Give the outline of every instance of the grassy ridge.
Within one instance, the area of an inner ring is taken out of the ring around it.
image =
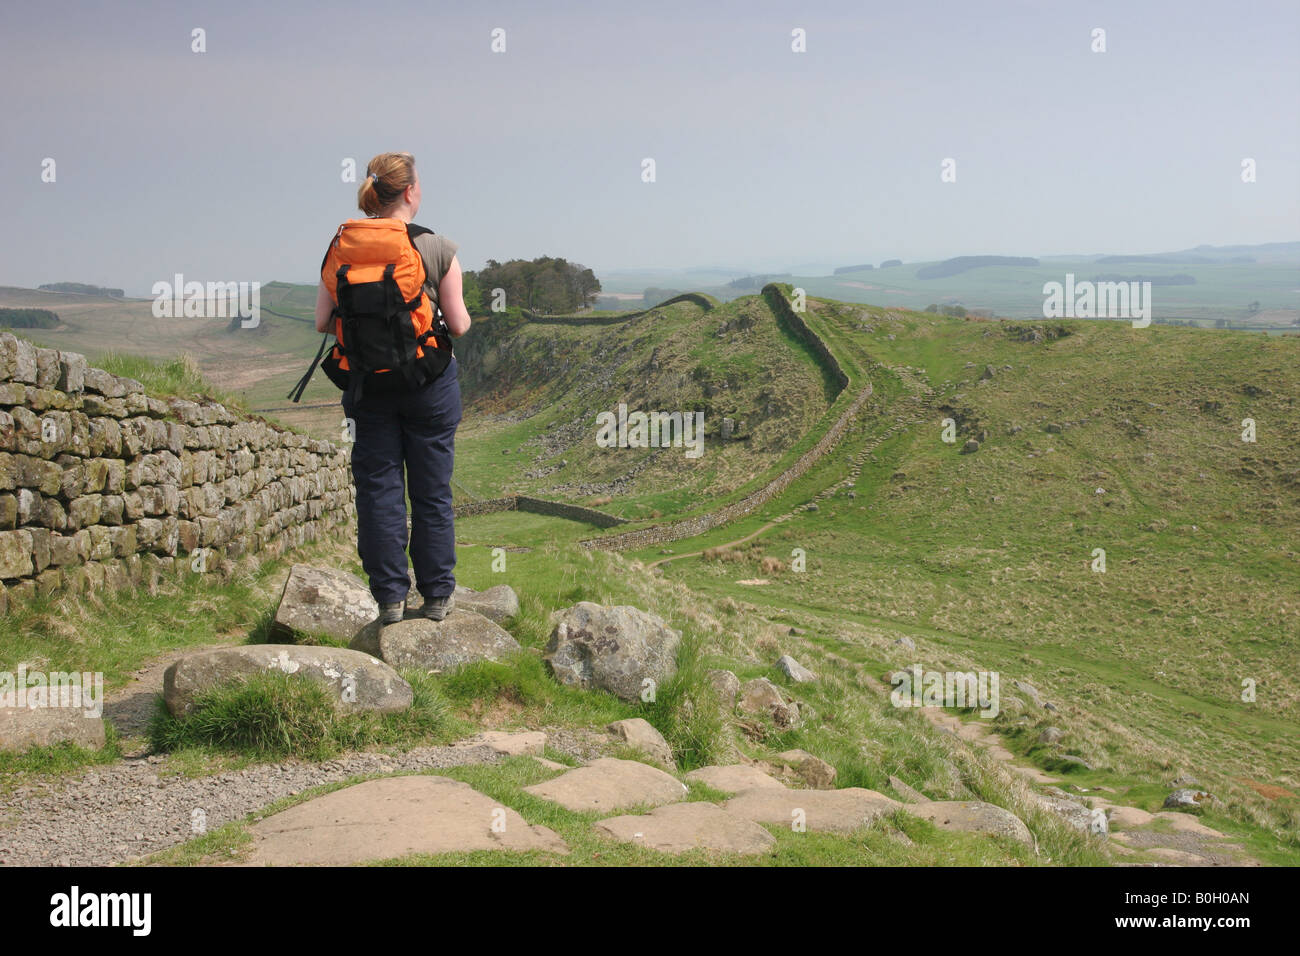
[[[1289,435],[1300,434],[1300,415],[1291,399],[1300,385],[1300,339],[1084,322],[1059,324],[1066,335],[1034,344],[1016,327],[817,302],[815,308],[901,376],[919,370],[932,389],[929,426],[908,429],[873,449],[854,488],[760,536],[741,563],[689,559],[664,565],[665,573],[718,601],[736,597],[839,622],[871,647],[871,666],[901,666],[905,658],[886,650],[899,635],[915,638],[927,667],[957,662],[1031,680],[1064,705],[1077,753],[1124,779],[1165,778],[1176,768],[1193,768],[1269,820],[1288,819],[1294,804],[1261,800],[1243,780],[1274,782],[1296,791],[1300,710],[1292,680],[1300,655],[1300,561],[1293,532],[1300,520],[1300,455]],[[788,561],[795,546],[809,554],[808,574],[782,573],[766,589],[745,588],[735,581],[759,576],[763,556]],[[739,536],[758,519],[674,547],[683,553]],[[1241,419],[1267,422],[1268,438],[1242,443]],[[951,416],[963,426],[955,445],[941,441],[941,420]],[[1093,548],[1106,549],[1107,572],[1091,571]],[[985,431],[979,452],[960,454],[965,440]],[[1241,700],[1245,679],[1256,682],[1255,702]]]

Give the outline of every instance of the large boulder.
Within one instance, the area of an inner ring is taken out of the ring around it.
[[[671,629],[657,616],[631,606],[603,606],[590,602],[581,602],[552,614],[553,630],[544,655],[559,683],[586,689],[603,689],[629,702],[640,700],[643,690],[663,683],[676,673],[676,654],[681,638],[680,632]]]
[[[339,711],[358,711],[397,712],[409,708],[413,700],[412,688],[393,668],[371,656],[356,651],[326,646],[281,645],[267,644],[229,647],[188,655],[169,667],[164,674],[164,701],[172,715],[181,716],[191,711],[196,695],[221,685],[256,674],[276,671],[319,683],[331,693]]]
[[[378,637],[380,655],[384,661],[396,668],[417,668],[430,671],[449,671],[469,663],[484,660],[501,660],[520,649],[518,642],[500,626],[476,612],[457,610],[441,621],[419,618],[402,621],[383,628]]]
[[[520,609],[519,599],[514,589],[507,585],[497,585],[480,592],[458,586],[454,595],[455,606],[456,610],[469,610],[482,615],[499,624],[517,615]]]
[[[296,564],[290,569],[270,631],[274,640],[285,642],[295,641],[298,635],[323,636],[350,644],[380,630],[379,607],[368,587],[360,578],[347,572]]]
[[[32,708],[24,707],[0,707],[0,751],[20,752],[36,746],[50,746],[65,742],[88,749],[101,750],[107,741],[103,719],[96,715],[88,716],[82,707],[42,707]]]

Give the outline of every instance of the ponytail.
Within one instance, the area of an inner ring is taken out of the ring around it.
[[[358,190],[358,207],[369,216],[376,217],[399,201],[405,190],[415,182],[415,161],[412,154],[404,152],[378,154],[367,165],[366,175]]]

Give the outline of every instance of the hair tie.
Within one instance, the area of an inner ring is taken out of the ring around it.
[[[377,174],[371,173],[369,177],[369,178],[377,184],[378,180],[378,178]]]

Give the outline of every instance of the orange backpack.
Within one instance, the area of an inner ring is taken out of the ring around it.
[[[332,382],[358,400],[366,387],[388,392],[401,387],[417,388],[437,378],[447,367],[453,354],[450,333],[423,288],[427,277],[423,257],[414,245],[415,237],[433,231],[392,218],[351,219],[339,227],[321,264],[321,279],[337,304],[333,311],[335,344],[328,357],[321,361],[330,337],[328,332],[310,369],[288,397],[298,402],[318,362]]]

